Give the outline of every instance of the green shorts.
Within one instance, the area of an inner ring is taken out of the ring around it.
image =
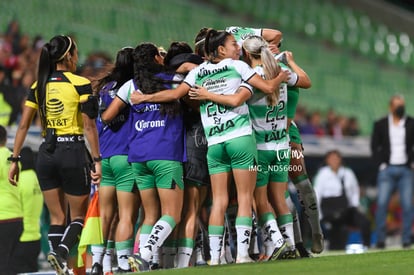
[[[253,168],[257,163],[257,153],[255,137],[252,135],[238,137],[218,144],[215,144],[208,147],[207,158],[209,173],[210,175],[225,172],[229,172],[233,169],[239,169],[248,170]]]
[[[131,164],[127,161],[128,157],[127,155],[116,155],[109,158],[102,159],[102,175],[101,186],[115,186],[116,190],[128,192],[132,192],[135,186],[135,178],[132,169]]]
[[[176,185],[181,189],[185,188],[184,187],[183,178],[183,167],[182,163],[177,161],[163,160],[153,160],[145,162],[132,163],[132,169],[134,173],[137,184],[139,190],[143,190],[155,188],[168,189],[174,189]]]
[[[302,144],[302,142],[299,130],[297,126],[293,123],[291,123],[289,127],[289,133],[290,141],[297,144]]]
[[[257,167],[257,178],[256,187],[260,187],[265,186],[270,182],[288,182],[288,175],[290,159],[290,149],[283,149],[285,150],[271,151],[267,151],[259,150],[258,155],[259,163]]]

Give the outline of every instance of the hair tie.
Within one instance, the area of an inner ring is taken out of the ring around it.
[[[67,39],[68,37],[69,43],[68,48],[66,50],[63,54],[58,60],[57,58],[57,62],[63,60],[63,59],[65,56],[69,51],[72,46],[72,40],[69,36],[65,36]]]

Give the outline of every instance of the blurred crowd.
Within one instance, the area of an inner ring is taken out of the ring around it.
[[[338,113],[332,108],[328,109],[325,113],[318,110],[308,110],[304,105],[298,105],[294,120],[298,126],[299,130],[302,135],[330,136],[336,139],[340,139],[347,136],[356,136],[360,135],[360,130],[358,121],[356,117],[352,116],[348,117]]]

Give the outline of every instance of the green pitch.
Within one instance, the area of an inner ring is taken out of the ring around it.
[[[302,274],[310,275],[315,274],[339,274],[343,275],[358,274],[385,274],[389,275],[394,274],[402,275],[407,274],[414,274],[414,250],[399,250],[371,251],[363,254],[341,255],[334,255],[326,254],[308,259],[288,260],[262,263],[242,264],[233,264],[217,266],[191,267],[193,268],[164,270],[150,272],[156,275],[171,275],[178,274],[183,275],[187,274],[204,275],[240,275],[244,274],[253,275],[276,274],[279,275]]]

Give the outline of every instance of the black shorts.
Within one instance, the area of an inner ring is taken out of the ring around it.
[[[41,190],[43,191],[60,188],[66,193],[72,195],[83,195],[91,193],[90,192],[91,179],[90,172],[92,160],[84,142],[56,142],[56,148],[52,154],[46,150],[46,144],[42,143],[39,150],[36,167]]]
[[[187,162],[184,163],[184,179],[191,182],[196,183],[200,185],[210,185],[210,176],[208,171],[207,158],[207,142],[201,122],[193,123],[192,127],[187,128],[186,135],[186,142]]]

